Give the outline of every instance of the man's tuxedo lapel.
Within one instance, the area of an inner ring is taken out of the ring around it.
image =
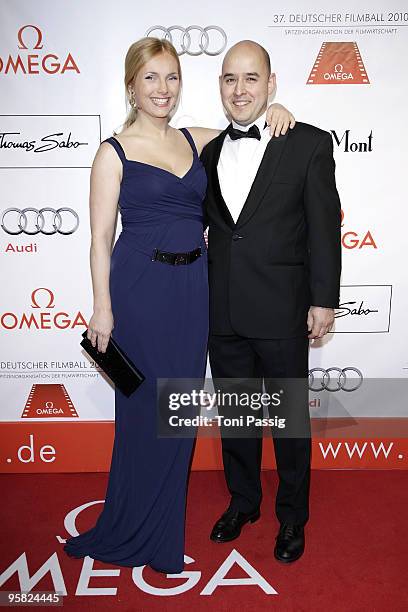
[[[222,195],[219,180],[217,168],[224,140],[227,134],[227,128],[215,139],[214,146],[213,157],[211,163],[212,182],[213,188],[214,202],[220,214],[227,225],[231,228],[235,227],[235,223],[231,215],[228,207]]]
[[[259,205],[274,175],[277,168],[285,146],[287,141],[288,133],[283,136],[275,137],[271,137],[264,154],[247,198],[239,216],[237,220],[236,227],[238,228],[246,223],[255,212]]]

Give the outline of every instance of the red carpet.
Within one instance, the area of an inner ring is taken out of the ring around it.
[[[277,480],[275,471],[263,472],[264,497],[261,520],[245,527],[240,538],[229,544],[213,544],[208,537],[212,524],[226,505],[227,497],[222,472],[194,472],[191,477],[187,513],[187,537],[186,554],[195,560],[186,567],[187,576],[180,578],[165,578],[148,569],[143,570],[143,584],[134,584],[131,569],[108,566],[96,561],[87,574],[83,561],[67,558],[56,536],[67,537],[63,522],[66,514],[78,506],[104,497],[107,474],[26,474],[2,476],[1,541],[0,590],[54,590],[54,584],[68,591],[64,601],[64,610],[104,610],[117,609],[140,612],[155,610],[209,610],[217,612],[238,610],[319,611],[406,611],[408,607],[408,500],[407,471],[312,471],[311,517],[306,529],[306,550],[304,556],[291,566],[281,565],[272,558],[277,525],[273,510]],[[92,526],[101,506],[96,504],[79,513],[76,523],[79,532]],[[187,583],[187,591],[171,596],[168,590]],[[19,576],[10,568],[19,559]],[[43,577],[35,576],[48,559],[50,564],[42,569]],[[108,574],[99,574],[94,570],[104,570]],[[142,589],[155,591],[149,595]]]

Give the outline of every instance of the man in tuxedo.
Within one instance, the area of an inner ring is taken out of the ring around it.
[[[265,121],[268,98],[276,87],[276,76],[271,72],[269,55],[263,47],[253,41],[242,41],[231,48],[225,56],[219,81],[223,105],[232,122],[221,134],[204,148],[201,157],[208,174],[208,188],[205,204],[205,219],[209,228],[208,253],[210,296],[210,322],[209,359],[214,380],[237,379],[260,382],[276,378],[304,380],[307,388],[309,339],[321,338],[331,329],[334,319],[334,308],[338,307],[341,263],[340,228],[340,202],[336,187],[332,140],[330,134],[308,124],[298,123],[283,136],[271,137]],[[279,482],[275,509],[280,526],[274,549],[275,558],[286,563],[297,560],[304,552],[304,527],[309,517],[310,454],[311,448],[309,408],[306,394],[305,401],[296,406],[296,414],[308,435],[273,436]],[[225,477],[231,497],[229,507],[215,524],[210,537],[214,542],[228,542],[238,537],[244,525],[259,519],[262,494],[260,480],[262,436],[233,437],[225,435],[222,428],[222,449]]]

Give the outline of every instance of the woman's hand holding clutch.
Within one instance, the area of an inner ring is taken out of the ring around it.
[[[89,322],[87,337],[91,342],[93,347],[97,346],[98,351],[105,353],[113,327],[113,315],[111,310],[101,309],[95,309],[93,314]]]

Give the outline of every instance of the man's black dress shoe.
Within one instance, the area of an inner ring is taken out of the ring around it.
[[[239,537],[242,528],[246,523],[250,522],[252,523],[258,520],[260,516],[260,510],[258,509],[249,513],[245,513],[228,509],[215,524],[211,533],[210,539],[215,542],[229,542]]]
[[[292,562],[300,558],[304,551],[305,542],[304,533],[304,527],[300,525],[296,525],[287,523],[282,523],[276,539],[276,543],[274,553],[275,558],[281,562],[288,563]]]

